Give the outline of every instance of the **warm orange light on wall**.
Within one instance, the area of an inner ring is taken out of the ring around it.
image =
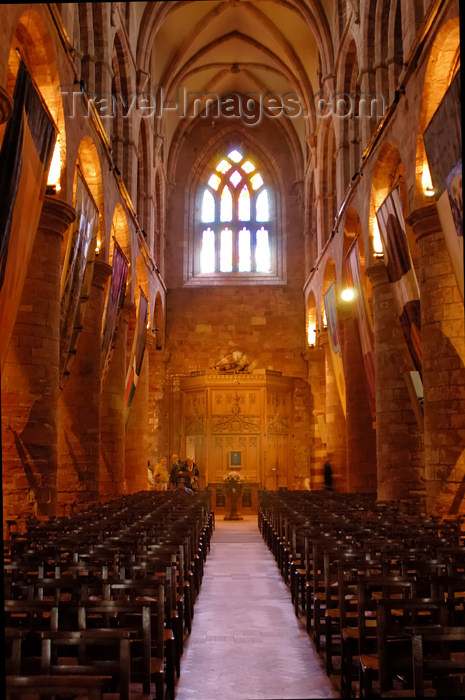
[[[426,196],[430,197],[435,195],[435,190],[433,186],[430,172],[428,164],[425,158],[423,163],[422,180],[422,185],[423,191]]]
[[[348,302],[352,301],[355,297],[355,293],[354,289],[350,287],[347,287],[341,291],[341,299],[346,302]]]
[[[381,237],[377,221],[375,216],[373,230],[373,239],[372,237],[373,245],[373,252],[375,258],[383,258],[383,248],[382,244]]]
[[[310,347],[314,347],[316,343],[316,327],[314,324],[310,324],[308,328],[307,337],[308,344]]]
[[[56,142],[48,175],[47,186],[54,188],[56,192],[60,191],[61,187],[60,181],[61,175],[61,152],[60,135],[58,135]]]

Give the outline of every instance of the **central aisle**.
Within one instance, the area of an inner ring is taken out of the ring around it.
[[[191,636],[187,641],[181,663],[181,674],[175,700],[274,700],[340,697],[326,675],[322,662],[315,651],[303,626],[295,617],[289,591],[281,578],[275,561],[262,539],[257,524],[257,518],[250,516],[241,521],[224,521],[221,516],[217,519],[200,593],[196,603]]]

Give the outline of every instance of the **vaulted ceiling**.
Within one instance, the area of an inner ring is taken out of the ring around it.
[[[283,126],[300,146],[304,155],[306,136],[313,131],[312,100],[321,87],[321,81],[332,72],[333,60],[330,23],[334,15],[334,0],[214,0],[200,1],[185,1],[136,3],[137,18],[140,23],[137,64],[150,74],[153,86],[162,87],[165,106],[160,129],[165,140],[165,148],[168,152],[174,136],[185,127],[182,121],[183,106],[179,104],[188,92],[192,95],[213,94],[221,96],[231,93],[252,96],[258,103],[266,94],[294,95],[300,108],[292,119],[283,119]]]

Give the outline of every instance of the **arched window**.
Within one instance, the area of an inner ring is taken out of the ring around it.
[[[195,246],[198,262],[194,267],[199,277],[209,276],[231,278],[248,276],[268,278],[276,276],[276,259],[274,202],[272,189],[266,182],[254,158],[235,148],[218,159],[216,166],[207,174],[199,190],[199,220],[196,227],[199,243]]]

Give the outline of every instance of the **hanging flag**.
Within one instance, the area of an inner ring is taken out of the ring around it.
[[[346,395],[345,382],[339,332],[336,302],[336,298],[335,281],[333,281],[324,295],[324,304],[328,327],[330,352],[333,369],[344,416],[346,415]]]
[[[126,408],[130,407],[135,393],[142,365],[146,341],[148,313],[148,301],[141,288],[140,291],[140,299],[136,323],[136,329],[131,354],[131,358],[126,379]]]
[[[56,137],[55,126],[42,101],[22,60],[19,65],[13,98],[14,102],[13,112],[6,126],[0,156],[0,361],[3,366],[19,306],[41,212],[48,174]]]
[[[112,345],[117,325],[117,318],[119,309],[123,307],[126,288],[126,284],[128,269],[128,261],[123,251],[115,240],[112,267],[112,275],[106,300],[104,315],[104,321],[102,325],[102,384],[104,381],[111,361],[112,349]]]
[[[63,267],[61,289],[60,332],[60,375],[62,379],[69,375],[72,359],[76,353],[77,343],[84,320],[85,312],[92,279],[95,245],[91,244],[96,237],[98,226],[98,208],[91,194],[79,169],[76,171],[76,193],[75,197],[76,217],[70,233]]]
[[[362,354],[367,385],[367,395],[369,404],[373,419],[375,419],[376,412],[375,403],[375,377],[374,344],[373,324],[369,307],[362,280],[358,242],[355,241],[348,254],[346,260],[346,266],[348,282],[353,287],[355,294],[355,299],[356,319]]]
[[[376,213],[378,224],[382,239],[386,260],[388,278],[394,289],[394,301],[405,339],[415,368],[421,375],[422,367],[420,294],[418,284],[411,257],[407,239],[399,188],[395,188],[387,197]]]
[[[452,267],[462,298],[464,297],[463,215],[462,162],[462,135],[460,71],[458,71],[423,135],[431,176],[437,202],[437,208]]]

